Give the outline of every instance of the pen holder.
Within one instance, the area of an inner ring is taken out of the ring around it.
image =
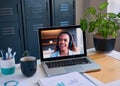
[[[15,61],[13,57],[12,59],[2,60],[3,59],[0,60],[1,72],[3,75],[9,75],[14,73],[15,71]]]

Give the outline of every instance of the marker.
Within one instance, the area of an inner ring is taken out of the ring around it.
[[[10,59],[12,55],[11,54],[12,48],[9,48],[8,46],[8,55],[9,59]]]
[[[9,56],[7,52],[6,55],[6,59],[9,59]]]
[[[16,54],[16,52],[14,52],[12,58],[14,58]]]
[[[1,52],[2,60],[5,60],[6,59],[3,54],[2,49]]]

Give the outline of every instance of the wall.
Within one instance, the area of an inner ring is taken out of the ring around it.
[[[120,1],[118,0],[108,0],[109,4],[107,11],[107,12],[111,12],[118,13],[120,12]]]
[[[111,12],[116,13],[116,14],[120,12],[120,1],[118,0],[108,0],[109,4],[107,11],[107,12]],[[116,40],[115,50],[116,50],[120,51],[120,45],[119,47],[120,41],[120,30],[119,30],[117,39]]]
[[[79,25],[80,19],[81,18],[83,17],[83,13],[85,9],[84,7],[85,5],[85,1],[83,0],[76,0],[76,24]]]

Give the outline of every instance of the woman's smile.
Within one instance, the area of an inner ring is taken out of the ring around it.
[[[70,39],[68,34],[61,34],[61,36],[59,38],[59,46],[60,50],[63,50],[61,51],[66,50],[64,51],[68,50],[69,42]]]

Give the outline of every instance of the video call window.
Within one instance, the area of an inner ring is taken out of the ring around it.
[[[59,55],[57,56],[55,56],[51,57],[51,54],[55,52],[56,47],[58,43],[59,40],[59,42],[63,39],[58,39],[59,34],[62,32],[66,32],[70,33],[70,35],[72,38],[73,39],[68,41],[70,42],[68,44],[70,48],[71,46],[70,45],[71,41],[75,41],[74,42],[76,49],[76,51],[74,51],[73,52],[75,52],[74,55],[80,54],[84,53],[84,49],[83,45],[84,47],[83,43],[84,45],[83,40],[83,33],[81,29],[79,28],[72,28],[68,29],[62,28],[64,29],[56,29],[50,30],[52,29],[48,30],[45,30],[41,31],[41,36],[42,44],[43,58],[47,58],[60,57]],[[71,52],[73,51],[72,50],[73,49],[69,49]],[[66,45],[60,45],[62,47]],[[67,39],[64,39],[65,42]],[[71,53],[70,55],[72,55]]]

